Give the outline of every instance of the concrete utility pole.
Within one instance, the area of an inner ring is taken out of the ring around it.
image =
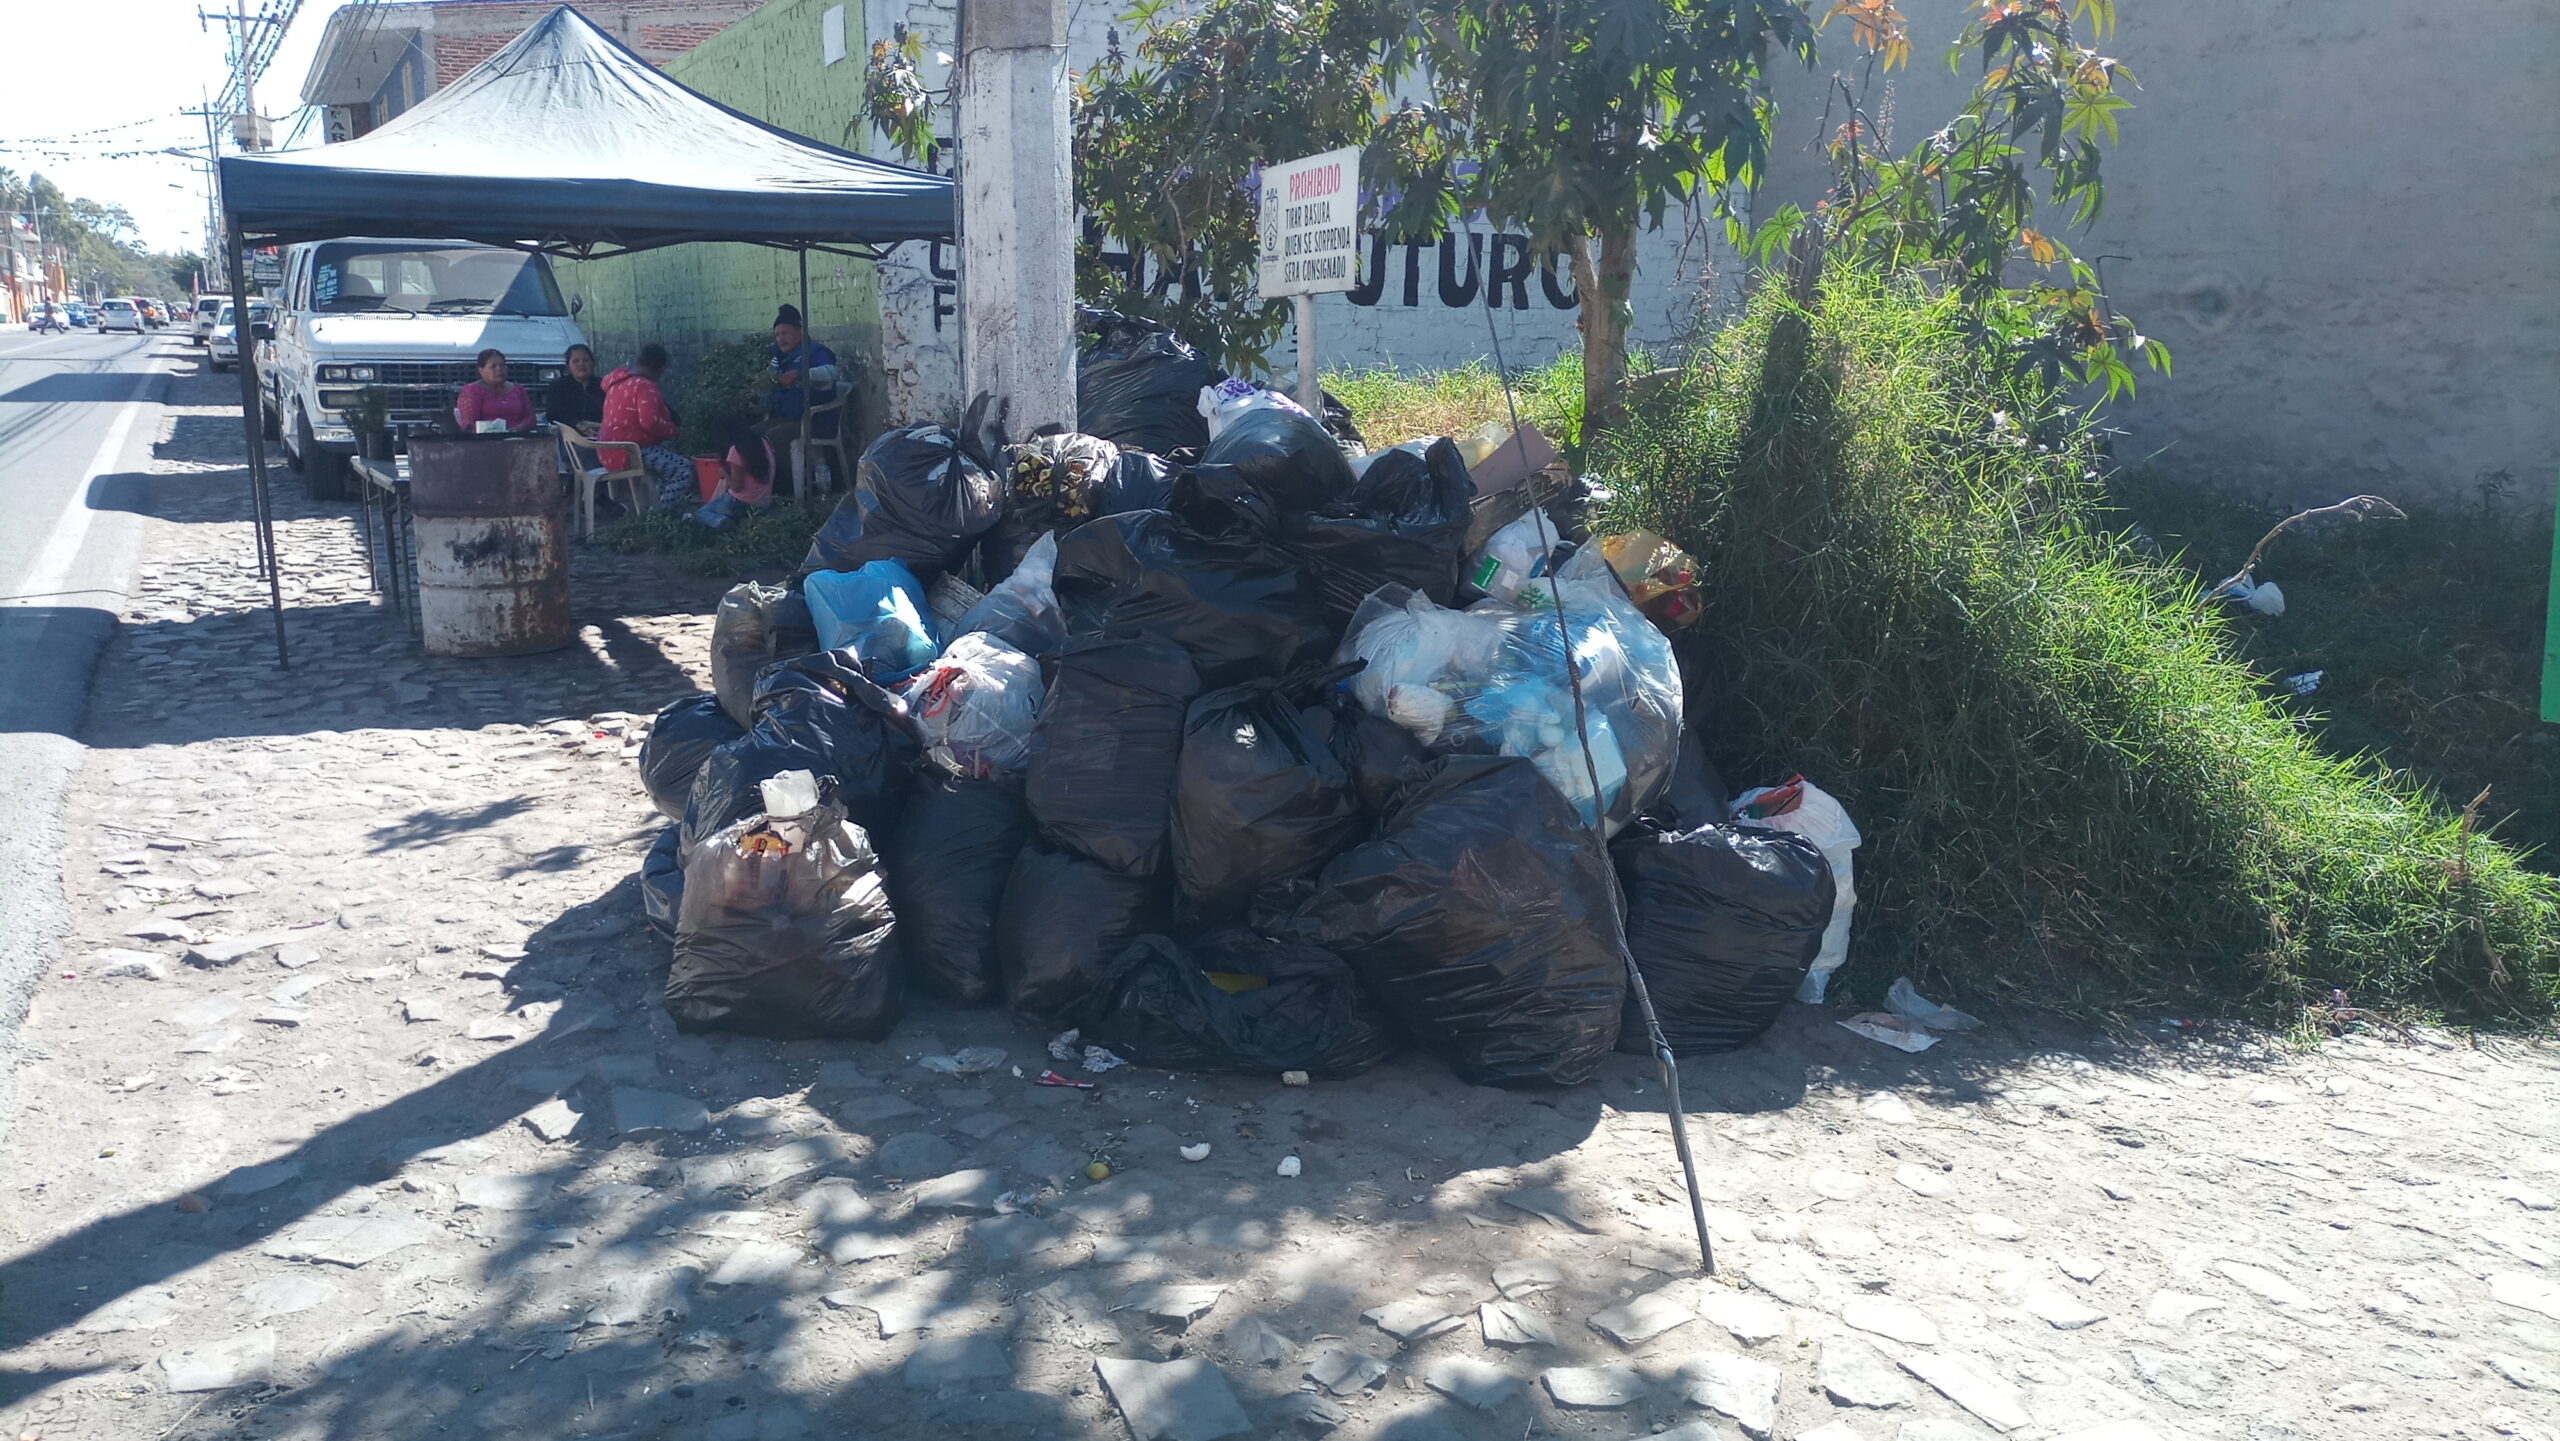
[[[1005,440],[1017,439],[1048,423],[1073,428],[1076,419],[1073,245],[1075,233],[1069,118],[1066,0],[963,0],[959,18],[960,46],[957,103],[962,385],[965,401],[990,393],[1004,409]]]

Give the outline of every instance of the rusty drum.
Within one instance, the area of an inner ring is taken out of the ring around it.
[[[430,655],[470,658],[531,654],[565,646],[573,637],[566,555],[566,506],[554,439],[544,437],[413,438],[410,445],[410,498],[423,648]]]

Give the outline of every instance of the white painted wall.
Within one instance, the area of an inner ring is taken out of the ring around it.
[[[1408,371],[1456,368],[1491,356],[1488,314],[1505,362],[1515,369],[1544,364],[1579,343],[1569,266],[1556,265],[1552,291],[1542,273],[1525,265],[1525,243],[1479,224],[1436,245],[1386,248],[1384,276],[1362,272],[1370,288],[1352,295],[1321,297],[1317,327],[1326,369],[1392,368]],[[883,349],[891,422],[957,416],[959,409],[957,254],[952,247],[901,246],[880,268]],[[1666,354],[1691,333],[1704,282],[1715,300],[1729,299],[1742,270],[1713,219],[1674,211],[1663,229],[1641,238],[1631,337],[1638,346]],[[865,0],[866,34],[886,38],[900,22],[925,37],[927,84],[943,85],[947,72],[933,57],[952,52],[956,30],[955,0]],[[1103,56],[1119,0],[1078,0],[1070,14],[1069,64],[1079,70]],[[1294,336],[1284,336],[1271,354],[1282,370],[1293,364]],[[1505,283],[1489,292],[1485,280],[1498,266]],[[1377,252],[1374,240],[1363,249],[1364,268]],[[949,173],[947,155],[931,168]]]

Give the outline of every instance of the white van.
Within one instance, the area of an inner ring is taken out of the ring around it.
[[[288,463],[302,472],[315,500],[345,495],[344,461],[357,447],[350,420],[361,390],[375,385],[388,390],[393,433],[401,438],[420,430],[451,429],[458,390],[474,379],[477,353],[491,347],[507,354],[509,376],[540,398],[545,386],[562,371],[566,348],[585,341],[543,255],[450,240],[350,238],[296,245],[287,249],[269,344],[262,346],[267,434],[280,440]]]

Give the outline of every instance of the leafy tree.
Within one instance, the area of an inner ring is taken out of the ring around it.
[[[2103,383],[2110,398],[2133,390],[2132,356],[2166,374],[2171,356],[2107,303],[2096,263],[2081,261],[2054,232],[2058,224],[2086,228],[2102,212],[2101,142],[2115,142],[2132,73],[2083,41],[2103,39],[2115,26],[2115,0],[1972,0],[1972,13],[1947,54],[1951,71],[1978,55],[1977,81],[1953,120],[1899,157],[1889,153],[1865,87],[1835,76],[1844,117],[1828,144],[1837,175],[1834,190],[1811,217],[1790,206],[1769,217],[1752,243],[1763,258],[1810,223],[1822,247],[1846,247],[1893,269],[1920,267],[1934,271],[1963,300],[1974,340],[2053,392],[2065,384]],[[1889,70],[1909,57],[1908,24],[1893,0],[1835,0],[1829,18],[1848,18],[1857,44]],[[2009,285],[2010,268],[2023,263],[2035,274],[2022,288]]]
[[[1676,205],[1705,202],[1763,262],[1793,235],[1870,254],[1890,268],[1932,269],[1962,297],[1979,342],[2047,382],[2103,380],[2114,394],[2132,386],[2128,353],[2166,370],[2168,354],[2108,307],[2094,267],[2072,256],[2043,214],[2085,226],[2101,209],[2100,142],[2115,139],[2123,66],[2080,43],[2113,27],[2114,0],[1979,0],[1949,63],[1978,50],[1982,75],[1956,118],[1904,158],[1883,153],[1864,96],[1842,82],[1848,113],[1831,148],[1840,183],[1813,217],[1791,207],[1746,235],[1733,202],[1762,176],[1773,116],[1760,84],[1775,59],[1813,62],[1816,25],[1798,0],[1191,0],[1138,0],[1122,21],[1141,35],[1077,78],[1074,100],[1077,197],[1100,235],[1137,259],[1124,271],[1100,265],[1098,244],[1080,248],[1080,292],[1090,301],[1163,319],[1237,366],[1259,365],[1286,324],[1286,308],[1255,296],[1257,166],[1348,144],[1363,147],[1364,219],[1397,239],[1429,239],[1468,215],[1527,234],[1533,258],[1569,261],[1580,298],[1586,434],[1606,429],[1622,415],[1636,235]],[[865,109],[897,147],[921,156],[946,95],[921,81],[921,39],[904,32],[873,47]],[[1827,14],[1887,71],[1908,61],[1908,26],[1893,0],[1833,0]],[[2036,268],[2037,280],[2012,289],[2007,270],[2019,260]]]
[[[1235,364],[1257,364],[1286,324],[1287,308],[1253,296],[1258,165],[1345,145],[1361,145],[1368,217],[1398,238],[1428,238],[1470,213],[1528,234],[1534,259],[1568,259],[1581,295],[1588,424],[1605,424],[1620,405],[1637,227],[1701,193],[1717,203],[1755,178],[1765,156],[1769,115],[1754,89],[1772,51],[1811,58],[1811,23],[1794,0],[1204,0],[1178,13],[1164,0],[1139,0],[1123,21],[1142,33],[1133,51],[1118,46],[1076,83],[1077,195],[1104,236],[1140,260],[1124,275],[1105,271],[1088,245],[1079,286],[1088,299],[1165,319]],[[907,34],[875,46],[867,95],[875,124],[914,155],[942,98],[919,79],[920,41]]]

